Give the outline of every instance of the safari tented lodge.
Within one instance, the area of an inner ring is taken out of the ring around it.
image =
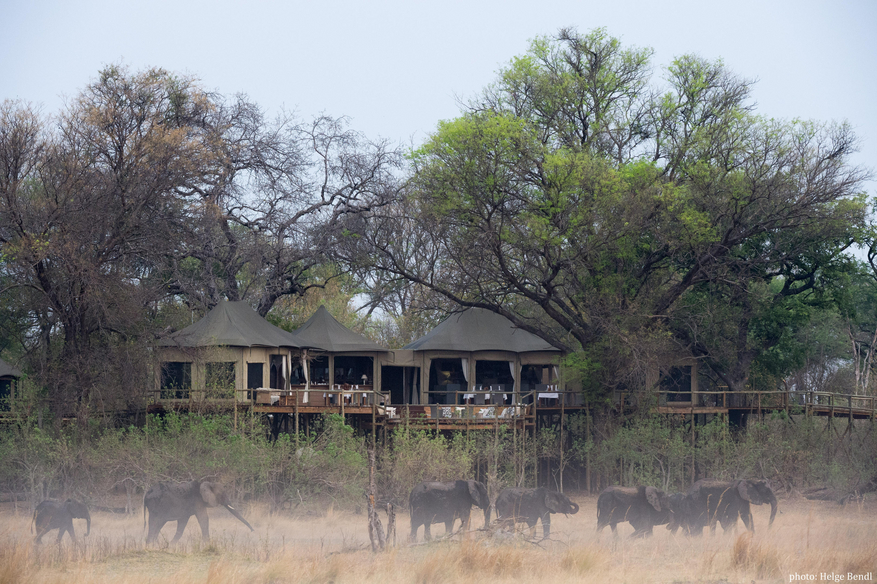
[[[184,405],[211,403],[217,405],[253,400],[256,389],[265,388],[283,390],[288,388],[293,359],[298,355],[299,347],[292,334],[271,324],[259,315],[245,302],[222,301],[200,320],[159,342],[159,364],[155,376],[154,404],[157,410],[166,405],[176,409]]]
[[[501,420],[527,425],[534,407],[552,408],[578,405],[578,396],[561,386],[558,364],[561,351],[533,334],[515,327],[508,319],[484,309],[468,309],[451,316],[426,335],[400,350],[389,350],[340,324],[322,305],[304,325],[290,333],[271,325],[244,302],[221,302],[202,319],[160,343],[160,360],[153,409],[196,408],[206,403],[244,408],[268,416],[275,433],[309,424],[315,414],[337,411],[364,428],[405,423],[443,429],[490,426]]]
[[[271,391],[269,397],[264,389],[257,392],[255,400],[250,401],[253,412],[267,415],[275,435],[281,431],[300,430],[303,424],[306,429],[316,416],[328,412],[337,412],[348,416],[355,425],[376,425],[386,414],[386,396],[382,393],[380,376],[375,374],[382,358],[389,350],[344,326],[331,316],[324,306],[320,306],[312,317],[291,334],[300,348],[289,384],[282,393]]]
[[[492,403],[496,405],[520,403],[522,394],[528,394],[538,389],[542,392],[557,391],[559,349],[533,334],[517,328],[505,317],[484,309],[472,308],[449,317],[426,335],[403,348],[401,352],[420,369],[424,398],[427,403],[454,405],[473,402],[479,404]]]
[[[487,429],[501,423],[524,429],[562,422],[564,412],[585,408],[579,386],[563,378],[559,365],[563,351],[492,311],[472,308],[453,314],[427,334],[401,349],[389,350],[340,324],[322,305],[301,328],[290,333],[270,324],[244,302],[221,302],[199,321],[161,341],[150,412],[169,409],[232,408],[266,416],[274,433],[306,430],[319,414],[340,413],[354,426],[374,431],[402,424],[438,430]],[[840,401],[845,396],[773,394],[769,392],[735,393],[700,386],[697,363],[680,357],[679,363],[653,379],[656,411],[680,415],[694,421],[717,415],[728,416],[761,415],[762,411],[802,407],[806,412],[833,417],[875,418],[875,402],[864,403],[856,396]],[[634,391],[617,394],[616,407],[621,409],[651,394]]]

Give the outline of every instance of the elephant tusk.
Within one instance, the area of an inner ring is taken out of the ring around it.
[[[224,506],[240,521],[246,525],[251,531],[255,531],[252,527],[241,514],[229,505],[225,504]]]

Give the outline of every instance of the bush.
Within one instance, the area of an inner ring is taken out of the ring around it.
[[[457,433],[450,439],[433,431],[423,430],[411,430],[400,428],[393,432],[386,448],[379,454],[378,461],[379,468],[378,487],[379,497],[400,506],[407,506],[410,492],[414,486],[424,481],[446,481],[472,477],[474,469],[473,451],[475,446],[461,433]]]
[[[447,434],[401,428],[390,434],[387,444],[377,449],[378,497],[405,507],[410,490],[421,481],[477,478],[486,484],[493,498],[505,486],[561,485],[560,470],[565,474],[567,490],[587,463],[604,484],[649,484],[671,491],[688,489],[693,469],[696,478],[732,479],[746,477],[771,479],[777,491],[790,491],[816,485],[849,490],[874,479],[877,469],[872,453],[877,451],[877,436],[868,421],[856,422],[848,432],[830,430],[824,418],[778,415],[751,424],[745,430],[733,431],[719,419],[697,427],[693,445],[689,426],[666,416],[645,416],[614,424],[610,417],[588,419],[581,415],[570,416],[563,429],[546,427],[526,438],[504,426],[480,432]],[[243,416],[236,427],[229,415],[168,414],[161,418],[150,416],[144,427],[112,428],[69,426],[41,428],[37,417],[24,417],[0,428],[0,490],[35,503],[46,497],[79,497],[90,504],[107,505],[109,497],[126,493],[128,510],[139,511],[140,495],[149,485],[162,480],[218,480],[230,486],[237,500],[257,499],[268,502],[275,511],[288,505],[300,511],[321,511],[329,506],[351,510],[363,509],[368,479],[366,443],[339,415],[326,415],[309,436],[282,434],[273,441],[259,418]]]

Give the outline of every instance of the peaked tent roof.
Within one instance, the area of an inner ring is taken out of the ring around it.
[[[387,349],[342,325],[321,305],[310,319],[291,334],[300,347],[314,348],[336,353],[347,352],[372,352],[376,351],[389,352]]]
[[[4,361],[0,359],[0,378],[5,377],[11,377],[18,378],[22,377],[22,372],[8,364]]]
[[[173,334],[167,339],[162,340],[159,344],[163,346],[194,347],[208,346],[269,347],[299,347],[291,333],[273,325],[263,318],[244,301],[222,301],[197,322]]]
[[[457,314],[453,314],[424,336],[404,347],[404,349],[415,350],[486,351],[506,351],[519,353],[539,351],[558,351],[560,350],[534,334],[516,327],[510,320],[503,316],[488,310],[479,308],[469,308]]]

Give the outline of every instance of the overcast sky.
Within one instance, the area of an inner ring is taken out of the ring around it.
[[[856,163],[877,168],[877,0],[739,0],[735,2],[687,1],[572,0],[423,2],[375,0],[308,1],[256,0],[234,2],[227,0],[0,0],[0,99],[20,99],[41,104],[45,113],[55,113],[108,63],[123,63],[134,71],[153,66],[198,77],[205,88],[227,94],[244,93],[272,114],[284,107],[306,118],[321,113],[350,116],[353,127],[369,136],[419,144],[442,121],[459,115],[458,99],[476,95],[512,57],[525,53],[530,39],[570,25],[584,32],[602,26],[628,46],[653,47],[656,78],[675,56],[692,52],[709,59],[721,58],[738,75],[759,79],[753,93],[760,113],[773,117],[849,121],[863,142]],[[867,185],[872,196],[877,191],[874,180]]]

